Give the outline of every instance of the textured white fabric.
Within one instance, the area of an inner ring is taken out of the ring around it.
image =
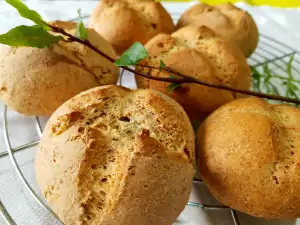
[[[28,193],[23,184],[18,178],[9,161],[8,157],[0,158],[0,198],[7,208],[18,225],[49,225],[58,224],[49,213],[37,204]],[[300,9],[277,9],[265,6],[254,8],[243,3],[238,3],[239,6],[248,10],[254,17],[259,27],[261,33],[268,35],[278,40],[283,42],[300,51],[300,31],[299,26],[300,22]],[[38,11],[47,20],[61,19],[64,20],[72,19],[77,17],[76,12],[78,8],[82,9],[83,15],[89,15],[97,3],[97,1],[36,1],[30,0],[26,2],[30,7]],[[195,207],[187,207],[176,223],[176,224],[195,225],[233,225],[232,218],[229,210],[214,210],[208,211]],[[9,128],[11,140],[15,147],[33,141],[38,140],[39,137],[36,129],[35,118],[29,117],[24,117],[10,110],[8,114],[9,122]],[[31,24],[28,20],[21,18],[14,9],[13,9],[3,1],[0,1],[0,33],[3,33],[15,26],[23,24]],[[16,154],[19,163],[26,177],[35,190],[38,190],[35,180],[33,161],[34,159],[35,147]],[[238,213],[242,225],[294,225],[297,221],[267,221],[255,218]],[[202,185],[198,185],[194,189],[190,199],[195,202],[201,201],[207,204],[216,204],[216,202]],[[176,20],[180,13],[194,3],[166,3],[165,5],[170,12],[172,12]],[[3,137],[3,130],[2,126],[3,118],[3,105],[1,102],[0,107],[1,122],[0,133],[0,151],[6,151],[5,143]],[[124,74],[123,85],[134,88],[135,84],[133,77],[129,74]],[[0,216],[0,225],[5,225],[2,219]]]

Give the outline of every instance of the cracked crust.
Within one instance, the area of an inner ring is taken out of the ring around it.
[[[194,77],[201,80],[217,84],[221,84],[242,89],[249,89],[251,77],[249,67],[243,54],[237,47],[233,46],[217,35],[210,29],[205,27],[187,26],[175,32],[171,35],[165,34],[159,34],[149,41],[145,46],[149,53],[149,57],[141,63],[159,68],[161,59],[167,66],[177,71]],[[200,120],[217,108],[239,96],[237,96],[233,93],[194,84],[183,84],[172,92],[168,92],[169,83],[152,80],[136,76],[137,84],[139,88],[150,88],[158,90],[168,95],[181,104],[189,116],[193,120]],[[145,69],[138,67],[136,69],[145,72],[150,72],[152,76],[169,77],[169,73]]]
[[[0,98],[11,108],[25,115],[50,115],[60,105],[67,100],[84,90],[100,85],[116,84],[119,74],[119,69],[111,63],[101,57],[89,49],[78,43],[72,43],[60,42],[49,47],[41,49],[28,47],[11,47],[0,44]],[[88,29],[89,41],[112,57],[116,57],[114,50],[106,41],[93,30]],[[76,23],[57,21],[52,23],[53,24],[63,28],[68,32],[75,34]]]
[[[219,35],[227,40],[232,42],[240,47],[245,56],[250,56],[255,50],[257,46],[259,36],[258,29],[253,19],[249,13],[229,3],[213,6],[203,3],[201,3],[193,6],[184,12],[180,18],[176,27],[178,29],[185,26],[193,24],[197,26],[207,26]]]
[[[171,17],[161,4],[152,0],[101,0],[93,12],[90,21],[89,26],[94,29],[113,45],[118,54],[122,54],[127,49],[136,41],[138,41],[144,44],[155,35],[159,33],[171,33],[174,29],[174,25]]]
[[[198,161],[201,176],[211,192],[221,203],[250,215],[271,219],[299,218],[300,214],[300,154],[299,150],[300,146],[300,110],[294,107],[285,105],[272,105],[258,98],[248,98],[233,101],[223,106],[210,115],[201,127],[197,133]]]
[[[41,140],[36,157],[36,175],[41,191],[53,209],[66,225],[130,225],[134,224],[145,225],[171,225],[179,215],[185,206],[190,194],[194,172],[194,133],[188,118],[184,111],[175,101],[164,95],[153,90],[132,90],[118,86],[102,86],[84,92],[71,99],[61,106],[51,117],[46,127]]]

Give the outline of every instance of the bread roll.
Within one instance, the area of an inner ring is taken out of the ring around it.
[[[255,98],[249,98],[245,99],[240,99],[229,103],[220,108],[210,115],[197,133],[198,161],[201,176],[211,192],[219,201],[228,206],[253,216],[261,217],[271,219],[296,218],[300,216],[300,118],[300,110],[294,107],[286,105],[273,105],[269,104],[263,100]]]
[[[11,47],[0,44],[0,98],[11,108],[25,115],[50,115],[57,107],[70,98],[83,91],[96,86],[116,83],[119,75],[119,70],[115,65],[85,46],[74,42],[70,43],[62,41],[47,48],[17,47]],[[88,29],[88,37],[89,41],[114,59],[116,55],[111,45],[92,29]],[[64,29],[68,32],[74,34],[76,25],[75,23],[58,21],[53,24]]]
[[[206,27],[187,26],[177,31],[171,35],[163,34],[159,34],[148,42],[145,46],[149,53],[149,57],[141,63],[159,68],[161,60],[169,67],[176,71],[192,76],[200,80],[217,84],[220,84],[242,89],[249,89],[251,77],[249,67],[244,56],[240,50],[223,39]],[[150,88],[158,90],[168,95],[173,98],[182,105],[192,120],[196,120],[201,119],[220,106],[239,96],[234,93],[206,87],[196,84],[183,84],[170,93],[167,89],[170,83],[146,79],[136,75],[137,84],[139,88]],[[145,73],[150,72],[152,76],[169,77],[169,73],[137,67],[136,69]]]
[[[132,90],[119,86],[102,86],[84,92],[76,96],[59,107],[49,120],[40,143],[36,157],[36,176],[42,192],[52,208],[66,225],[80,224],[99,225],[171,225],[179,215],[186,205],[191,189],[193,176],[195,172],[193,164],[194,160],[194,133],[187,116],[184,111],[173,99],[153,90]]]
[[[171,33],[174,29],[174,25],[171,17],[161,4],[153,0],[101,0],[93,12],[90,21],[89,26],[94,29],[107,40],[115,49],[120,55],[136,41],[140,42],[144,44],[155,35],[161,32],[166,33]]]
[[[253,19],[250,14],[229,3],[212,6],[208,5],[204,3],[201,3],[193,6],[184,12],[179,20],[177,25],[177,29],[187,25],[193,24],[199,26],[205,25],[227,40],[232,42],[238,45],[246,56],[250,56],[256,48],[258,41],[259,36],[257,27]]]

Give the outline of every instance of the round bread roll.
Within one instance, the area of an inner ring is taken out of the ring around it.
[[[148,42],[145,46],[149,53],[149,57],[140,64],[151,66],[159,67],[161,60],[169,67],[176,71],[192,76],[200,80],[217,84],[220,84],[242,89],[249,89],[251,77],[249,68],[246,59],[240,50],[236,47],[227,42],[208,28],[204,27],[187,26],[177,31],[171,35],[163,34],[159,34]],[[173,98],[183,106],[189,116],[193,120],[200,120],[207,115],[220,106],[240,96],[234,93],[206,87],[196,84],[182,84],[170,93],[168,90],[169,83],[147,79],[136,75],[137,84],[139,88],[150,88],[158,90],[168,95]],[[137,70],[146,73],[151,73],[152,76],[169,77],[169,73],[152,69],[137,67]]]
[[[15,47],[0,45],[0,98],[11,108],[25,115],[43,115],[48,116],[60,105],[64,102],[82,91],[101,85],[116,84],[119,74],[119,68],[90,49],[78,43],[73,43],[61,41],[47,48]],[[92,29],[88,29],[88,37],[89,41],[111,57],[116,58],[116,55],[111,45]],[[76,23],[56,21],[53,24],[62,28],[68,32],[74,34],[76,27]]]
[[[90,21],[89,26],[94,29],[107,40],[115,49],[120,55],[136,41],[138,41],[144,44],[155,35],[162,32],[165,33],[171,33],[174,29],[173,21],[171,17],[161,4],[153,0],[101,0],[93,12]]]
[[[254,51],[257,47],[259,35],[257,27],[254,20],[249,13],[238,8],[230,3],[222,4],[214,6],[211,6],[204,3],[201,3],[193,6],[183,13],[177,24],[177,29],[187,25],[193,24],[199,26],[205,25],[227,40],[232,42],[238,45],[246,56],[250,56]]]
[[[296,218],[300,216],[300,120],[300,110],[294,107],[286,105],[272,105],[258,98],[244,98],[229,103],[223,106],[210,115],[203,124],[197,133],[198,163],[201,176],[211,192],[220,202],[233,208],[251,215],[271,219]]]
[[[188,200],[192,185],[192,180],[195,173],[194,166],[194,152],[195,138],[193,130],[188,118],[184,111],[173,99],[153,90],[132,90],[119,86],[101,86],[81,93],[60,106],[50,119],[44,131],[36,157],[36,176],[42,192],[52,208],[66,225],[80,224],[131,225],[171,225],[176,219],[184,208]]]

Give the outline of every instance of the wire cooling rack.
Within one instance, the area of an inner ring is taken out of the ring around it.
[[[294,50],[286,44],[280,42],[270,37],[264,35],[260,35],[260,39],[258,47],[249,59],[249,65],[259,70],[267,63],[272,71],[279,73],[283,76],[288,76],[286,68],[286,65],[289,61],[291,56],[294,56],[292,70],[294,77],[300,77],[300,53]],[[7,108],[5,105],[3,114],[4,120],[3,124],[5,142],[7,151],[0,153],[0,158],[5,157],[9,157],[11,163],[19,177],[20,181],[24,184],[24,188],[28,191],[38,204],[50,213],[55,218],[62,223],[56,215],[47,205],[26,179],[15,157],[15,153],[19,151],[25,151],[30,148],[36,146],[39,142],[39,140],[34,141],[21,146],[13,147],[12,146],[11,138],[9,133],[8,112]],[[236,211],[226,206],[220,205],[205,204],[205,202],[188,202],[188,207],[199,207],[205,210],[229,210],[232,217],[232,225],[242,225],[239,219]],[[12,225],[16,225],[16,223],[5,207],[0,198],[0,213],[7,224]],[[43,128],[39,117],[36,117],[36,129],[40,138],[42,134]],[[200,180],[196,179],[193,182],[203,186],[205,184]],[[120,85],[124,81],[123,70],[120,77]],[[173,15],[174,20],[178,19],[178,15]]]

